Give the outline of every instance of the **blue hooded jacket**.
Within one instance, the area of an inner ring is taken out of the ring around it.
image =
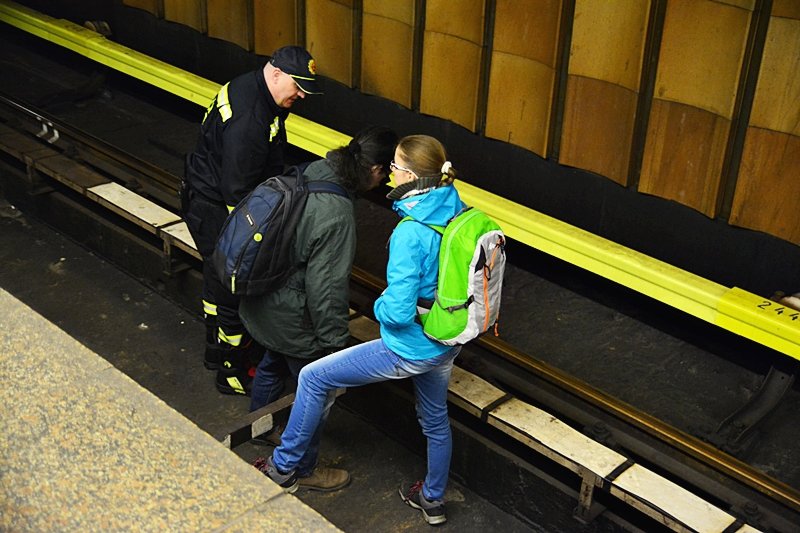
[[[387,271],[387,287],[374,305],[374,314],[380,325],[381,338],[386,346],[396,354],[406,359],[419,360],[437,356],[453,348],[428,338],[423,332],[422,326],[416,321],[418,298],[433,299],[438,277],[438,265],[441,234],[424,224],[444,226],[465,207],[453,185],[449,185],[394,202],[393,209],[402,217],[409,216],[422,224],[407,220],[395,228],[390,238]]]

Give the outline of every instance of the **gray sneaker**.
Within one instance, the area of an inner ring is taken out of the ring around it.
[[[428,501],[425,497],[422,492],[423,481],[418,481],[404,491],[402,487],[399,492],[401,499],[408,505],[413,508],[421,511],[428,524],[433,525],[438,525],[446,522],[445,506],[443,500]]]
[[[294,470],[285,474],[280,472],[274,464],[271,456],[265,458],[258,458],[253,464],[256,468],[284,489],[284,492],[290,493],[294,493],[297,489],[299,485],[297,472]]]

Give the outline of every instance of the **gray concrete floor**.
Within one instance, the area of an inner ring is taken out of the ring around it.
[[[0,287],[0,306],[4,311],[0,324],[0,399],[4,406],[0,416],[0,531],[161,531],[260,530],[267,523],[272,530],[339,531],[324,517],[288,494],[148,391]],[[197,457],[196,461],[183,461],[186,456]],[[209,462],[219,467],[208,469]]]

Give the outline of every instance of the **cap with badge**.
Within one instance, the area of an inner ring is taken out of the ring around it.
[[[275,51],[271,57],[270,63],[293,78],[302,91],[308,94],[323,94],[317,82],[315,61],[308,51],[301,47],[297,46],[285,46]]]

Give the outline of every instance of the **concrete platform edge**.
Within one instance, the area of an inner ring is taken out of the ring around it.
[[[228,531],[268,529],[338,530],[323,517],[296,498],[285,494],[265,477],[150,392],[5,291],[0,288],[0,305],[5,311],[0,322],[0,400],[4,405],[0,440],[0,530],[39,530],[80,531],[137,530]]]

